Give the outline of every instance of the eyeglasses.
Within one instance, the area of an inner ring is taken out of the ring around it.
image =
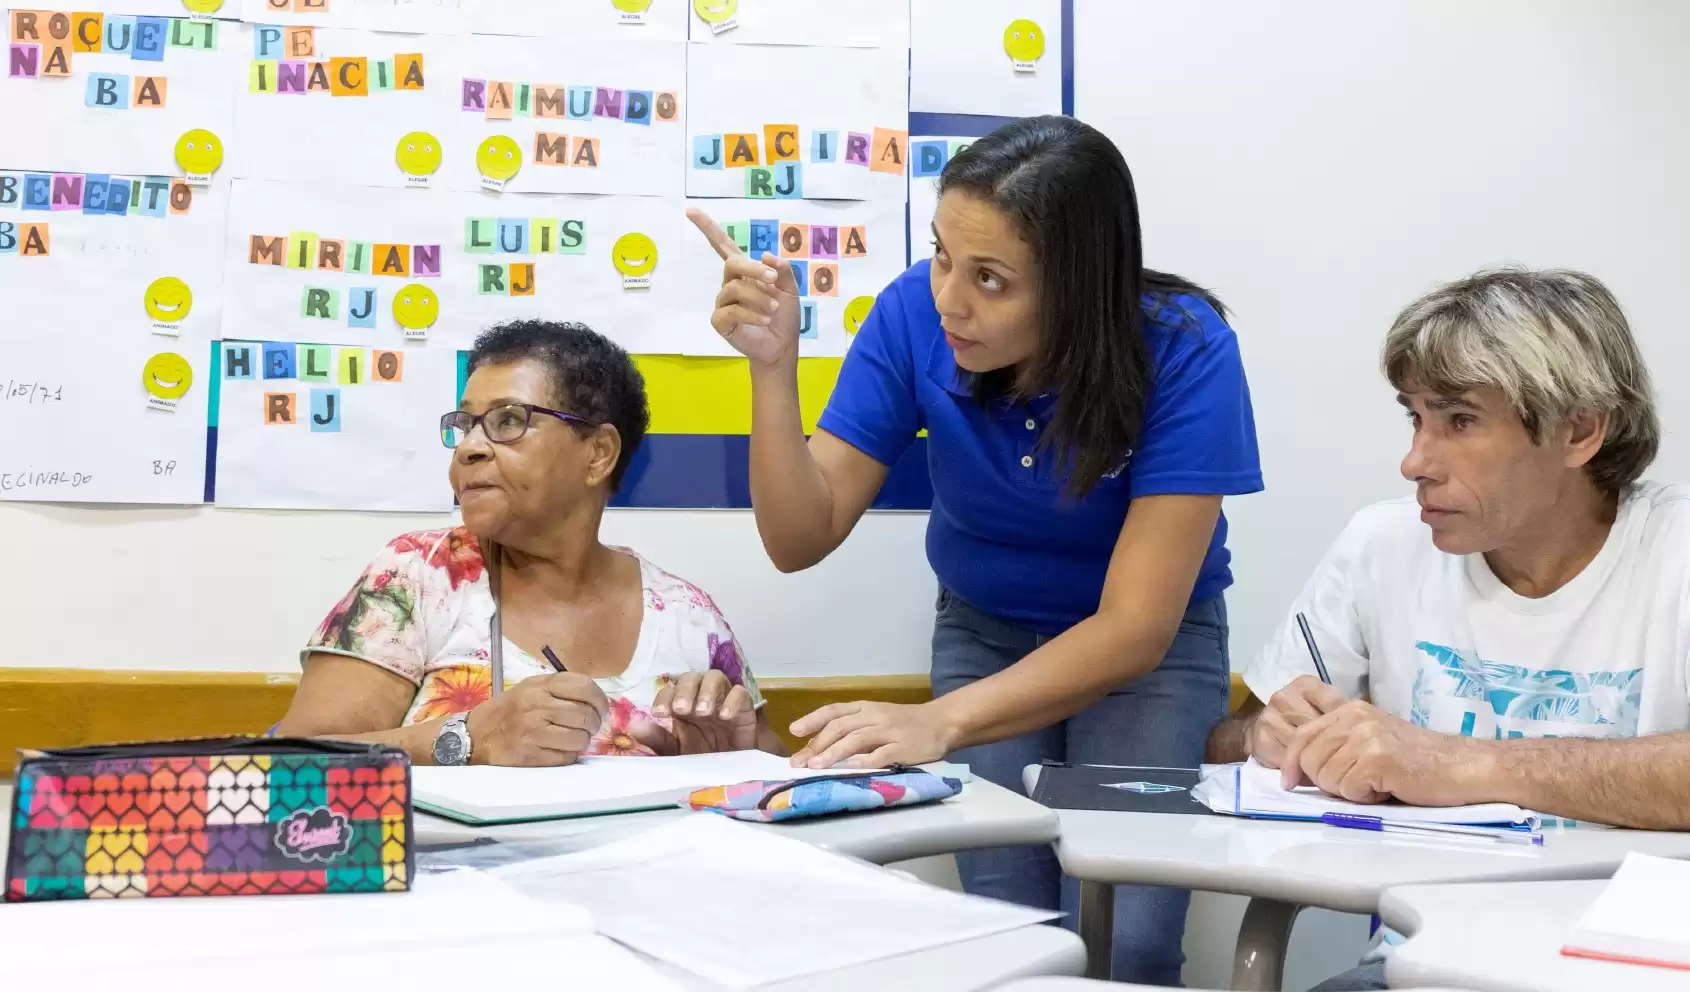
[[[478,424],[482,426],[484,434],[489,441],[501,444],[510,444],[521,438],[528,431],[533,413],[549,415],[563,422],[591,428],[598,425],[579,416],[531,404],[509,404],[492,408],[482,414],[474,415],[464,411],[453,411],[440,417],[440,434],[443,445],[449,449],[457,448]]]

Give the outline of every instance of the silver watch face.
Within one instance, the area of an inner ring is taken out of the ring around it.
[[[433,746],[433,757],[437,765],[460,765],[465,762],[467,750],[465,736],[459,727],[447,727],[435,740]]]

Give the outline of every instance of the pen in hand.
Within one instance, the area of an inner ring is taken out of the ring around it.
[[[1319,677],[1326,685],[1332,685],[1332,681],[1327,670],[1313,636],[1311,628],[1304,614],[1300,612],[1296,614],[1296,620],[1307,648]]]
[[[557,673],[566,673],[567,669],[563,662],[549,646],[542,646],[542,653],[546,661],[554,668]]]

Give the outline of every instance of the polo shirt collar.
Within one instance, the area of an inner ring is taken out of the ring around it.
[[[958,397],[972,399],[973,393],[970,376],[958,368],[951,348],[941,338],[931,352],[927,366],[927,375],[950,394]],[[1038,416],[1048,416],[1054,405],[1054,395],[1046,393],[1027,401],[1024,405]]]

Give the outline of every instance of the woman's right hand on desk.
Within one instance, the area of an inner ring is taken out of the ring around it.
[[[508,766],[559,766],[573,763],[588,747],[603,723],[609,708],[607,697],[591,678],[571,673],[541,675],[528,678],[471,710],[468,720],[472,763]]]
[[[697,208],[687,210],[687,215],[724,261],[723,282],[711,320],[713,327],[730,345],[757,365],[775,366],[796,360],[800,315],[797,285],[789,262],[768,251],[760,262],[742,253],[730,235],[713,219]]]
[[[1250,753],[1258,763],[1270,768],[1280,768],[1291,740],[1300,726],[1342,706],[1350,700],[1341,691],[1311,675],[1299,677],[1274,694],[1252,723],[1248,740]]]

